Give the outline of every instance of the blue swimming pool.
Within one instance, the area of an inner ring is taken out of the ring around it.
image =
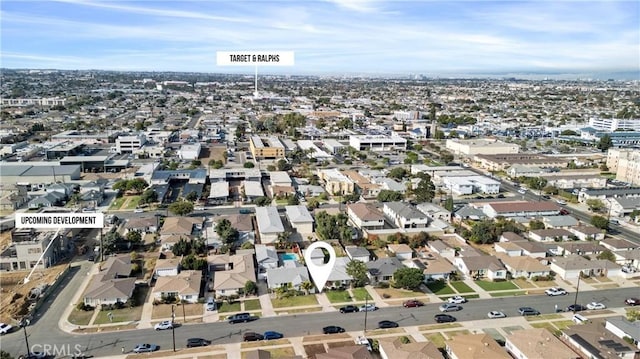
[[[297,254],[291,253],[284,253],[279,255],[282,261],[289,260],[297,260],[298,258]]]

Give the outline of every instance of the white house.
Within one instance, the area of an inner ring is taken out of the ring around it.
[[[410,260],[413,256],[413,251],[408,245],[404,244],[389,244],[388,246],[387,244],[388,251],[392,253],[400,260]]]
[[[178,151],[179,158],[183,160],[197,160],[199,157],[201,150],[202,145],[200,143],[197,143],[193,144],[183,144]]]
[[[399,228],[424,228],[428,226],[430,220],[428,216],[404,202],[384,202],[383,212],[385,216]]]
[[[345,246],[345,251],[348,257],[352,260],[358,260],[365,263],[369,262],[371,254],[367,248],[352,245],[350,246]]]
[[[506,279],[507,271],[501,261],[496,257],[484,255],[479,256],[459,257],[455,257],[453,263],[466,277],[473,278],[487,278],[492,280],[499,279]]]
[[[302,205],[298,205],[294,206],[285,206],[285,213],[288,220],[292,228],[296,229],[297,232],[305,235],[313,233],[313,228],[314,220],[308,210],[306,206]]]
[[[155,299],[160,300],[165,297],[176,298],[182,301],[186,301],[190,303],[197,303],[198,301],[202,279],[202,271],[189,270],[180,272],[177,276],[171,276],[159,277],[153,289],[153,295]]]
[[[182,258],[183,257],[173,257],[175,258],[163,259],[159,259],[156,261],[155,272],[155,276],[158,277],[170,276],[174,276],[178,275]]]
[[[284,232],[284,227],[276,207],[269,206],[267,207],[256,207],[255,217],[256,217],[259,235],[260,235],[261,243],[266,244],[276,242],[279,234]]]
[[[385,220],[384,218],[384,214],[377,209],[372,203],[354,203],[347,205],[347,214],[351,223],[357,228],[365,230],[370,230],[383,229]]]

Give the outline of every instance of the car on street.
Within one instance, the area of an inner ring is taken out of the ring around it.
[[[17,358],[20,359],[43,359],[48,357],[48,355],[46,353],[42,352],[34,351],[36,352],[31,351],[28,355],[22,355]]]
[[[358,307],[357,307],[353,305],[346,305],[348,306],[344,306],[339,309],[340,313],[348,313],[357,312],[359,311]]]
[[[87,259],[87,260],[91,262],[95,261],[95,256],[93,255],[89,255]]]
[[[259,341],[264,339],[264,336],[261,334],[254,332],[245,332],[243,336],[243,341],[247,342],[248,341]]]
[[[571,304],[566,308],[566,312],[576,312],[583,311],[587,309],[586,307],[580,304]]]
[[[337,326],[328,326],[323,328],[323,333],[326,334],[331,334],[344,333],[345,331],[345,329],[341,327]]]
[[[173,322],[169,320],[167,320],[156,324],[154,327],[155,330],[165,330],[172,329],[174,326]]]
[[[459,311],[463,309],[463,307],[457,304],[445,303],[439,307],[439,311],[444,312]]]
[[[629,298],[625,299],[624,303],[627,305],[633,306],[640,305],[640,299],[632,297],[633,298]]]
[[[237,313],[239,314],[235,314],[228,317],[227,320],[230,324],[234,324],[238,323],[249,322],[255,319],[257,319],[256,317],[252,317],[249,313]]]
[[[392,328],[396,328],[399,326],[397,322],[387,320],[383,320],[383,321],[378,322],[378,328],[383,329]]]
[[[565,205],[568,203],[564,200],[559,199],[555,201],[557,202],[556,203],[560,204],[561,205]]]
[[[591,302],[586,305],[587,309],[592,310],[597,310],[606,309],[606,307],[603,303],[597,302]]]
[[[456,322],[456,318],[450,315],[446,314],[437,314],[434,316],[434,320],[438,323]]]
[[[519,314],[523,316],[529,316],[540,315],[540,312],[537,310],[533,308],[529,307],[519,307],[518,310]]]
[[[420,307],[424,306],[424,303],[418,300],[408,300],[403,303],[403,306],[407,308],[414,307]]]
[[[557,287],[553,287],[546,290],[545,289],[545,294],[548,296],[554,296],[567,295],[568,293],[562,288]]]
[[[524,195],[525,193],[526,195],[526,190],[524,189],[519,189],[517,192]]]
[[[359,311],[364,312],[374,311],[380,308],[378,308],[378,307],[373,304],[365,304],[367,305],[363,305],[358,308]]]
[[[137,208],[133,210],[133,213],[144,213],[144,209],[140,208]]]
[[[550,200],[552,198],[548,195],[542,195],[541,198],[546,200]]]
[[[140,353],[153,352],[158,350],[159,346],[158,345],[145,343],[146,344],[138,344],[134,347],[133,352],[136,353]]]
[[[272,340],[279,339],[283,338],[284,335],[281,333],[274,331],[266,331],[263,335],[264,340]]]
[[[447,299],[447,303],[458,304],[466,303],[467,301],[468,300],[464,297],[460,296],[454,296]]]
[[[488,318],[493,319],[501,318],[505,318],[506,316],[503,312],[499,311],[490,311],[488,314]]]
[[[212,341],[201,338],[188,338],[187,341],[186,347],[188,348],[197,347],[207,346],[211,344],[211,342]]]
[[[3,335],[11,332],[13,328],[13,326],[9,324],[4,323],[0,323],[0,335]]]
[[[250,214],[253,212],[249,209],[248,209],[242,208],[244,209],[240,209],[239,212],[241,214]]]

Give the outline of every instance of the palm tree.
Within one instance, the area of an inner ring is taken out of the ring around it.
[[[301,287],[305,292],[306,295],[308,295],[311,289],[313,289],[314,286],[313,285],[310,281],[303,281],[305,282],[301,283]]]

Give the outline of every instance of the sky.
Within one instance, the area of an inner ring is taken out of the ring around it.
[[[273,1],[269,0],[125,1],[64,0],[60,1],[4,0],[0,2],[0,68],[87,69],[140,71],[174,71],[228,73],[253,73],[254,67],[230,67],[216,65],[216,51],[295,51],[295,64],[287,67],[258,68],[261,72],[296,74],[421,74],[535,72],[547,73],[570,72],[610,72],[637,71],[640,67],[640,1],[489,1],[301,0]]]

